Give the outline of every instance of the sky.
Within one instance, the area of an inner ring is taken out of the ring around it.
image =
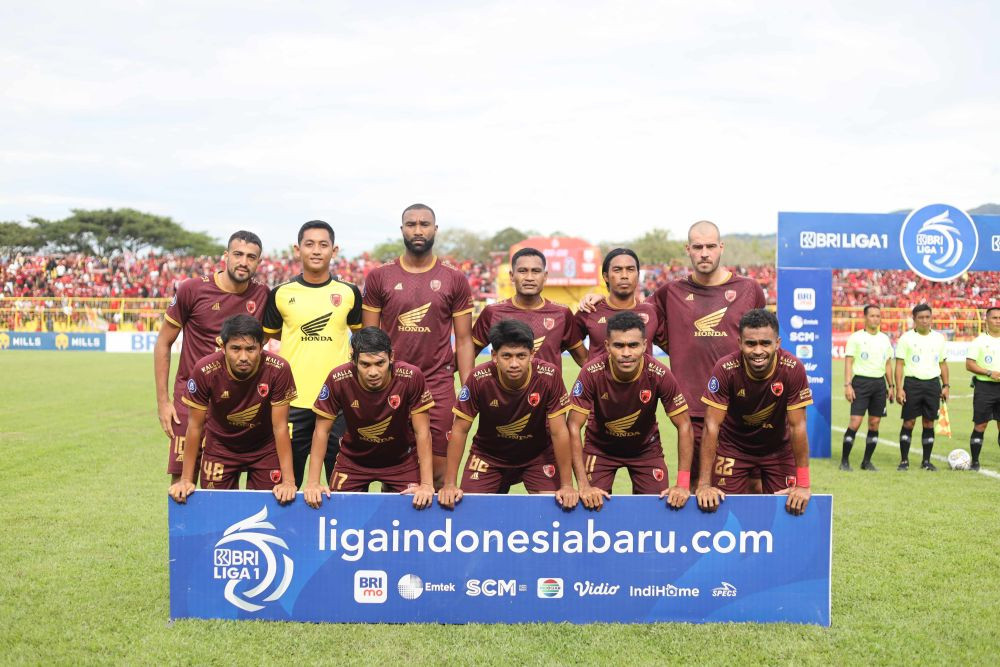
[[[486,235],[505,227],[576,234],[595,242],[628,240],[656,227],[681,238],[692,221],[710,218],[727,233],[774,233],[778,211],[887,212],[942,201],[965,209],[1000,199],[1000,2],[549,2],[191,2],[7,2],[0,6],[0,221],[66,217],[73,208],[129,207],[174,218],[188,228],[224,238],[240,227],[259,232],[267,249],[288,247],[302,222],[320,218],[333,224],[342,253],[353,256],[383,240],[398,238],[400,211],[415,201],[434,207],[441,230],[462,228]]]

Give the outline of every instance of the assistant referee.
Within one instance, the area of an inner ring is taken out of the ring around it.
[[[866,411],[868,415],[868,430],[865,440],[866,446],[861,465],[861,470],[876,471],[871,458],[877,446],[880,421],[885,412],[886,404],[894,399],[891,361],[893,350],[888,336],[880,331],[881,309],[878,305],[869,304],[864,307],[864,329],[853,332],[847,340],[845,355],[845,397],[850,404],[850,416],[849,425],[844,435],[840,471],[852,471],[849,459],[854,440]]]
[[[301,225],[294,250],[302,265],[302,273],[272,290],[264,315],[263,326],[268,336],[281,340],[281,356],[289,362],[298,392],[298,398],[291,403],[288,419],[293,452],[293,464],[296,487],[302,486],[306,464],[311,448],[316,416],[312,407],[330,370],[350,360],[350,331],[361,328],[361,294],[356,286],[333,277],[329,266],[337,251],[334,230],[324,221],[314,220]],[[338,416],[331,429],[324,465],[328,481],[333,469],[345,423],[342,414]]]
[[[934,442],[934,423],[937,419],[941,400],[948,400],[949,376],[946,353],[946,342],[942,334],[931,330],[932,312],[929,304],[923,303],[914,307],[912,311],[914,328],[905,332],[898,341],[895,352],[896,361],[895,374],[897,398],[902,407],[902,426],[900,434],[900,448],[901,460],[897,470],[904,471],[909,469],[908,455],[916,416],[922,417],[922,431],[921,435],[922,455],[921,469],[928,471],[937,471],[936,467],[930,460]]]

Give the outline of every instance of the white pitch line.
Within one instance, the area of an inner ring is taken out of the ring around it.
[[[1000,480],[1000,473],[981,467],[978,473],[996,479]],[[891,446],[898,452],[900,443],[880,437],[878,439],[879,444]],[[932,453],[931,458],[947,463],[947,457]],[[922,457],[922,450],[911,446],[909,452]],[[832,426],[831,429],[841,433],[845,433],[847,429],[843,427],[836,426]],[[864,443],[866,438],[856,438],[855,443]]]

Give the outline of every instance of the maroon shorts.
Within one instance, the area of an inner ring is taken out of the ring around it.
[[[274,441],[262,447],[248,452],[238,452],[212,441],[208,440],[201,458],[201,487],[207,489],[234,490],[239,488],[240,473],[247,472],[246,490],[270,490],[281,481],[281,471]]]
[[[467,493],[508,494],[511,486],[522,482],[529,493],[554,493],[561,487],[553,452],[549,448],[530,462],[519,465],[506,465],[484,460],[475,446],[472,447],[461,481],[461,489]]]
[[[169,441],[167,474],[178,475],[182,474],[186,439],[186,432],[188,424],[188,406],[180,400],[179,395],[175,393],[173,405],[180,423],[173,423],[172,427],[174,435]],[[197,485],[200,466],[196,464],[194,481]],[[203,439],[202,446],[195,456],[200,456],[205,444]]]
[[[433,455],[443,457],[447,456],[448,435],[451,430],[454,418],[452,409],[456,404],[456,397],[453,376],[449,376],[444,380],[439,380],[434,383],[428,382],[428,387],[432,394],[434,405],[427,411],[430,417],[432,448]]]
[[[720,442],[718,448],[712,476],[712,484],[727,493],[740,494],[749,493],[749,480],[757,476],[761,478],[763,493],[770,494],[794,486],[796,469],[794,457],[790,446],[776,452],[764,455],[751,455],[742,451],[737,447],[727,443]]]
[[[330,485],[331,490],[342,492],[368,492],[370,483],[381,482],[385,491],[398,493],[419,484],[420,478],[419,466],[417,457],[414,453],[402,463],[395,466],[380,468],[370,468],[357,465],[345,457],[343,451],[338,456],[331,476]]]
[[[622,468],[627,468],[633,487],[633,494],[658,494],[669,487],[669,474],[662,454],[654,454],[638,458],[621,458],[610,456],[595,448],[585,445],[583,451],[585,468],[589,483],[593,486],[611,493],[617,471]]]

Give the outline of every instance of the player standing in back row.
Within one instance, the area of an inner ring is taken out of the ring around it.
[[[844,435],[840,471],[851,471],[849,458],[855,437],[866,411],[869,416],[865,451],[861,465],[862,470],[877,471],[871,462],[871,457],[877,447],[879,426],[888,400],[894,400],[894,387],[891,363],[893,351],[889,337],[880,331],[881,311],[878,306],[869,304],[863,310],[865,328],[851,334],[847,340],[845,352],[845,397],[851,405],[849,425]]]
[[[232,315],[247,314],[261,320],[269,292],[267,286],[253,278],[261,259],[262,244],[259,237],[250,231],[237,231],[230,237],[223,258],[225,269],[208,276],[194,277],[181,282],[165,313],[154,349],[154,378],[160,425],[170,441],[167,472],[172,475],[172,482],[179,481],[183,467],[186,437],[188,410],[182,399],[186,392],[187,381],[197,361],[221,348],[220,332],[223,322]],[[172,401],[168,389],[171,347],[183,329],[183,336]],[[201,454],[197,442],[193,451],[196,460]],[[194,475],[197,482],[198,468],[196,464]]]
[[[569,351],[579,366],[587,360],[587,352],[572,312],[568,307],[547,300],[541,295],[547,276],[545,254],[534,248],[522,248],[515,253],[511,260],[510,276],[516,295],[484,308],[477,319],[473,328],[472,336],[477,356],[488,345],[491,328],[505,318],[517,319],[528,325],[533,332],[535,360],[550,362],[562,369],[562,351]]]
[[[401,257],[373,270],[366,279],[362,317],[364,326],[378,326],[388,333],[397,360],[412,364],[422,371],[435,402],[430,412],[435,488],[440,488],[444,479],[449,431],[453,417],[451,411],[455,404],[454,374],[457,369],[463,383],[473,369],[475,356],[471,332],[471,314],[473,309],[468,281],[464,274],[447,262],[439,260],[432,251],[437,228],[435,213],[424,204],[414,204],[403,210],[401,227],[405,251]],[[455,350],[451,344],[452,329],[455,335]]]

